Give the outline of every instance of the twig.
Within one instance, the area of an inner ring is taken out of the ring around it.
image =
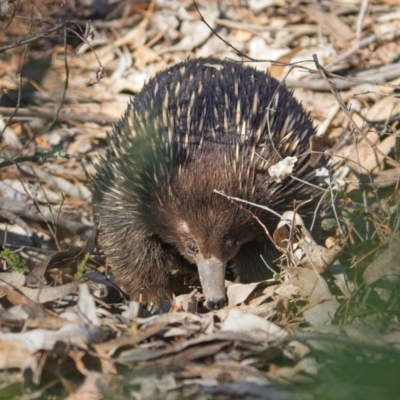
[[[60,22],[49,28],[43,32],[42,33],[38,32],[31,34],[26,35],[24,38],[18,41],[2,46],[0,46],[0,54],[11,49],[32,43],[41,38],[49,36],[52,33],[56,31],[61,28],[64,28],[67,24],[71,22],[70,20],[66,20]]]
[[[35,221],[42,222],[46,221],[52,224],[52,214],[57,213],[57,209],[53,207],[47,207],[40,205],[27,204],[26,202],[21,202],[14,199],[0,198],[0,210],[6,210],[23,218]],[[83,238],[87,238],[90,237],[91,231],[91,227],[81,221],[79,216],[62,212],[59,216],[58,221],[58,225],[63,227],[73,233],[79,235]]]
[[[84,123],[89,122],[95,123],[102,126],[109,126],[113,124],[118,122],[119,118],[117,118],[99,114],[94,114],[86,113],[80,114],[74,113],[69,110],[64,109],[59,112],[58,119],[59,121],[68,122]],[[32,117],[30,118],[39,117],[49,119],[54,118],[54,111],[49,110],[49,106],[45,107],[19,108],[15,114],[14,112],[14,108],[8,107],[0,107],[0,115],[14,117],[14,113],[16,117]]]
[[[359,14],[357,19],[356,34],[357,38],[359,38],[361,36],[362,32],[362,27],[366,12],[368,7],[369,1],[370,0],[363,0],[361,5]]]
[[[391,34],[397,34],[397,36],[400,32],[400,28],[396,28],[389,31],[384,32],[381,34],[372,35],[360,41],[355,42],[353,46],[348,50],[343,53],[338,55],[335,59],[326,65],[325,68],[328,69],[334,66],[334,65],[347,58],[358,50],[369,45],[370,44],[378,40],[378,39],[382,39],[385,36]]]
[[[322,77],[328,85],[330,90],[340,106],[342,110],[350,122],[352,126],[357,132],[361,136],[362,136],[371,147],[376,149],[377,153],[378,153],[391,165],[398,168],[400,167],[400,164],[385,154],[371,142],[371,141],[357,125],[352,118],[350,113],[339,94],[336,88],[328,78],[330,75],[328,71],[321,66],[319,62],[316,54],[314,54],[313,57],[316,66]]]

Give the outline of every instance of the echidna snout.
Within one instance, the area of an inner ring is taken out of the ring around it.
[[[225,284],[224,286],[225,279],[226,263],[218,257],[212,256],[205,256],[201,246],[198,245],[194,238],[185,243],[186,248],[184,253],[187,260],[197,266],[200,281],[204,296],[206,300],[206,304],[209,309],[221,309],[225,304]]]
[[[225,303],[224,278],[228,269],[237,282],[248,283],[268,278],[270,273],[264,262],[272,266],[278,254],[259,222],[263,224],[272,236],[279,219],[268,208],[282,214],[303,201],[300,213],[306,223],[312,221],[321,192],[315,170],[325,164],[323,157],[315,167],[310,165],[310,138],[315,133],[311,119],[286,87],[266,73],[234,62],[212,58],[199,58],[174,65],[152,78],[130,104],[124,116],[114,128],[107,148],[97,169],[94,185],[93,207],[95,219],[99,227],[99,244],[105,253],[118,283],[132,299],[159,304],[173,295],[188,292],[188,275],[197,272],[209,309],[221,308]],[[297,157],[294,173],[278,182],[269,175],[268,168],[287,157]],[[239,205],[218,194],[215,189],[248,202]],[[267,208],[254,207],[248,203],[254,203]]]
[[[206,300],[206,304],[209,309],[221,309],[225,304],[225,277],[226,265],[219,260],[213,257],[208,259],[200,259],[196,264],[198,269],[200,282],[203,289],[203,293]]]
[[[192,265],[197,266],[199,279],[206,301],[207,307],[211,309],[221,309],[225,304],[225,275],[228,262],[234,258],[240,250],[240,245],[250,240],[249,234],[239,228],[249,218],[242,215],[241,209],[231,210],[225,199],[220,197],[211,202],[199,220],[198,214],[182,208],[180,214],[192,223],[181,221],[175,226],[168,217],[172,211],[166,206],[167,212],[166,216],[163,210],[158,213],[161,227],[163,220],[168,221],[164,232],[162,228],[158,233],[177,248],[182,256]],[[213,225],[206,224],[209,221],[214,221]],[[190,178],[185,177],[185,182]],[[216,193],[212,196],[219,197]]]

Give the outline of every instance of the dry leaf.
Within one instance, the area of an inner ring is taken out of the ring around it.
[[[363,274],[363,279],[366,284],[370,285],[379,279],[383,277],[388,275],[391,271],[399,269],[399,263],[398,263],[400,252],[400,238],[396,237],[390,242],[387,247],[383,249],[381,248],[376,255],[373,261],[368,265]],[[398,276],[398,274],[393,274]]]
[[[249,284],[232,284],[227,287],[227,291],[228,305],[231,306],[237,305],[245,301],[252,294],[254,290],[260,284],[258,283],[253,283]]]
[[[244,314],[237,309],[231,309],[228,314],[222,325],[222,331],[242,332],[244,333],[251,334],[260,331],[264,334],[266,338],[269,342],[285,337],[288,333],[271,322],[250,313]]]
[[[298,286],[300,298],[306,300],[308,304],[303,310],[303,316],[310,325],[317,327],[327,324],[332,320],[339,306],[339,304],[335,298],[330,293],[329,288],[324,279],[314,271],[302,268],[297,268],[287,273],[290,284]]]

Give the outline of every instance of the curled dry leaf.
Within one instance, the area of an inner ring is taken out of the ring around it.
[[[299,214],[292,211],[288,211],[283,214],[279,223],[273,235],[273,239],[275,244],[277,248],[284,252],[288,249],[289,241],[293,249],[294,248],[299,239],[297,238],[306,236],[311,240],[309,241],[314,241],[311,234],[305,226],[304,222]]]
[[[274,233],[273,237],[275,245],[283,252],[287,251],[289,241],[296,257],[297,265],[301,265],[307,268],[316,270],[318,273],[322,273],[328,269],[338,257],[342,249],[341,243],[334,241],[334,245],[331,244],[329,249],[316,243],[311,234],[305,226],[303,221],[299,214],[290,211],[283,214],[282,219],[279,223],[277,228]],[[294,223],[294,232],[291,232],[290,228]]]

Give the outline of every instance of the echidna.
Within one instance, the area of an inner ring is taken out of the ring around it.
[[[320,192],[312,186],[288,176],[280,184],[272,179],[268,171],[270,166],[289,156],[297,157],[294,175],[303,181],[316,182],[314,167],[310,166],[310,137],[315,134],[310,117],[286,87],[268,74],[235,62],[211,58],[199,58],[177,64],[159,73],[149,81],[129,105],[125,114],[114,128],[109,140],[109,145],[98,166],[94,184],[94,215],[99,228],[99,244],[105,253],[120,286],[134,299],[158,304],[182,287],[186,271],[197,269],[207,306],[212,309],[222,308],[225,303],[224,279],[227,269],[233,272],[238,282],[253,282],[267,278],[270,274],[263,260],[272,263],[277,253],[254,215],[272,232],[277,226],[277,217],[264,209],[243,204],[239,206],[220,194],[214,193],[215,189],[250,202],[267,206],[280,213],[293,209],[294,199],[298,202],[315,198],[300,209],[301,215],[307,217],[314,213]]]

